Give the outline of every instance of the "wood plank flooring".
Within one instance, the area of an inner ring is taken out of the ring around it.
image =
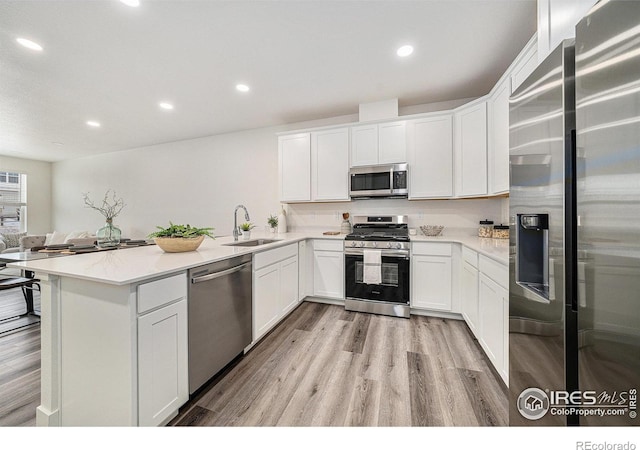
[[[508,393],[464,322],[420,316],[404,319],[345,311],[343,307],[305,302],[246,355],[238,360],[210,382],[200,393],[182,408],[179,415],[169,424],[177,426],[463,426],[508,425]]]
[[[0,336],[0,426],[35,426],[36,408],[40,403],[40,325],[38,324],[30,327]]]
[[[453,426],[507,425],[507,392],[464,323],[460,321],[414,316],[410,320],[344,311],[343,307],[305,302],[246,355],[227,368],[184,407],[170,425],[187,426]],[[35,326],[0,336],[0,426],[35,426],[35,409],[40,401],[40,326]]]

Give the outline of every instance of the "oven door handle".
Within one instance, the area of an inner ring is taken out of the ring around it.
[[[381,257],[388,257],[401,258],[409,260],[409,252],[405,250],[381,250]],[[363,256],[365,250],[361,249],[345,249],[344,252],[345,256]]]

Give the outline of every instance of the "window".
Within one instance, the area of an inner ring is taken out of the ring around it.
[[[27,196],[26,187],[26,174],[21,174],[16,172],[0,171],[0,233],[16,233],[26,231],[26,200]]]
[[[0,183],[2,183],[19,184],[20,180],[20,174],[12,172],[0,172]]]

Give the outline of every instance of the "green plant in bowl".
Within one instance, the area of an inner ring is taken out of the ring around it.
[[[158,231],[148,234],[149,238],[165,237],[174,238],[194,238],[200,236],[207,236],[213,239],[215,239],[212,232],[215,228],[203,228],[191,227],[189,224],[185,225],[176,225],[171,222],[168,228],[157,226]]]
[[[185,225],[176,225],[170,222],[170,226],[167,228],[157,226],[158,230],[148,235],[149,238],[153,238],[155,242],[163,251],[171,253],[178,252],[194,251],[198,248],[206,236],[215,239],[212,233],[213,228],[203,228],[191,227],[189,224]]]

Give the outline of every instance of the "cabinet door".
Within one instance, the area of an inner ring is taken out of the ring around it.
[[[455,175],[456,185],[456,196],[478,196],[487,194],[487,126],[486,101],[470,107],[461,109],[455,114],[455,143],[456,171]]]
[[[316,296],[340,299],[344,299],[344,259],[343,252],[324,251],[316,250],[314,253],[314,295]]]
[[[478,323],[478,270],[466,261],[463,262],[461,279],[462,289],[462,313],[469,327],[477,338],[479,334]]]
[[[279,137],[279,160],[280,182],[280,200],[284,202],[291,201],[311,201],[311,160],[310,137],[310,133],[302,133],[293,135]]]
[[[529,48],[522,56],[514,68],[511,73],[511,94],[521,85],[537,66],[538,62],[537,49],[535,45]]]
[[[378,163],[383,164],[404,163],[407,161],[406,140],[406,121],[399,122],[383,123],[378,125],[378,138],[379,142],[378,157]]]
[[[411,260],[412,270],[412,286],[411,306],[417,308],[451,311],[452,297],[452,266],[451,257],[441,256],[420,256],[413,256]]]
[[[410,184],[409,199],[453,197],[453,122],[451,113],[444,116],[412,121],[407,124],[409,176]]]
[[[281,318],[283,316],[295,307],[298,303],[298,257],[292,257],[285,260],[280,263],[280,305],[279,309]]]
[[[378,125],[365,125],[365,126],[351,127],[351,166],[373,165],[378,163]]]
[[[482,273],[480,273],[479,280],[479,305],[480,341],[489,358],[498,372],[502,374],[505,372],[504,361],[504,341],[506,337],[505,322],[505,304],[508,300],[506,290]]]
[[[298,301],[302,301],[306,295],[307,289],[307,285],[309,277],[307,277],[307,241],[300,241],[298,245]]]
[[[188,401],[189,394],[188,387],[188,349],[187,316],[187,300],[184,299],[138,317],[138,379],[139,413],[138,422],[139,426],[157,426],[165,423],[178,412],[179,407]]]
[[[349,128],[338,129],[312,133],[312,170],[313,200],[349,200]]]
[[[272,327],[279,319],[281,307],[280,300],[280,263],[276,263],[254,272],[253,301],[253,340],[256,341]]]
[[[508,77],[498,88],[495,92],[489,103],[490,132],[488,138],[489,194],[496,194],[508,192],[509,188],[509,109],[510,81]]]

